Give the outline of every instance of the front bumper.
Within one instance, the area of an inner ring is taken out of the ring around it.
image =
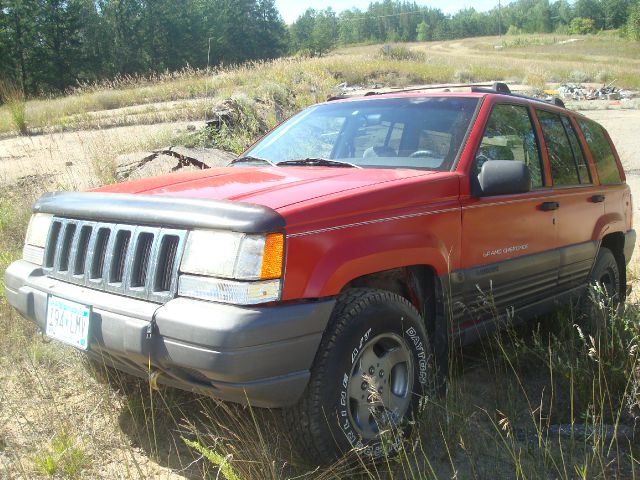
[[[152,371],[159,372],[156,382],[222,399],[262,407],[280,407],[295,404],[306,387],[315,355],[336,299],[260,307],[244,307],[214,303],[178,297],[163,305],[77,286],[47,277],[37,265],[21,260],[10,265],[5,274],[6,298],[22,315],[36,323],[41,330],[45,330],[47,302],[50,294],[80,303],[92,306],[88,354],[105,364],[147,379]],[[155,326],[152,335],[147,334],[153,319]]]

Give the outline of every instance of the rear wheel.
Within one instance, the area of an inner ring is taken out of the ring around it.
[[[328,464],[354,448],[362,455],[373,459],[395,453],[411,430],[411,419],[417,414],[422,397],[433,393],[435,373],[433,358],[422,318],[407,300],[393,293],[374,289],[353,289],[340,296],[316,356],[309,384],[299,404],[286,412],[285,416],[301,453],[306,460],[315,464]]]
[[[583,295],[579,308],[580,321],[581,327],[589,333],[595,334],[600,332],[606,325],[607,316],[621,307],[624,301],[625,292],[622,287],[618,262],[609,248],[602,247],[599,252],[590,275],[588,283],[589,289]]]

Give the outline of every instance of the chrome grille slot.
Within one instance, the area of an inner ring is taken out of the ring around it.
[[[143,232],[138,235],[131,279],[131,288],[142,287],[146,285],[147,275],[149,266],[149,262],[153,246],[154,236],[151,232]]]
[[[128,250],[131,237],[131,231],[125,230],[120,230],[116,235],[114,248],[111,253],[111,263],[110,268],[109,283],[122,283],[125,269],[125,263],[127,259]]]
[[[45,252],[44,270],[49,276],[63,281],[117,294],[145,299],[159,303],[164,303],[174,297],[177,289],[177,279],[179,264],[187,232],[183,230],[88,221],[55,217],[49,232]]]
[[[171,278],[175,273],[172,268],[172,266],[175,262],[177,252],[180,238],[174,235],[166,235],[163,239],[160,251],[160,257],[159,268],[156,274],[154,285],[154,292],[162,292],[169,291],[171,287]]]
[[[83,225],[80,231],[75,254],[73,274],[83,276],[85,273],[87,256],[90,239],[94,228],[90,225]]]
[[[101,280],[103,275],[107,249],[108,244],[111,232],[108,228],[99,228],[92,257],[90,273],[90,279],[95,280]]]
[[[65,272],[69,270],[69,266],[72,243],[73,241],[76,229],[76,225],[73,223],[66,223],[64,231],[62,238],[62,245],[59,251],[58,264],[57,270],[61,272]]]
[[[61,227],[62,225],[60,221],[54,221],[51,226],[49,231],[45,254],[44,267],[49,269],[53,268],[54,263],[59,239]]]

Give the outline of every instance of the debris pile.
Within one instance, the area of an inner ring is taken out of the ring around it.
[[[604,85],[597,87],[581,84],[563,84],[557,88],[557,94],[565,99],[578,100],[617,100],[635,98],[639,92],[619,89],[613,85],[614,81]]]

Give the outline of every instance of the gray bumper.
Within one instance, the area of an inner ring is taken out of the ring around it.
[[[315,354],[334,305],[335,299],[261,307],[242,307],[182,298],[176,298],[163,305],[89,289],[46,277],[40,268],[21,259],[10,265],[5,274],[6,298],[20,313],[44,330],[48,294],[92,306],[88,354],[113,367],[144,378],[149,376],[149,364],[160,373],[157,382],[227,400],[264,407],[279,407],[293,404],[299,399],[307,384]],[[147,333],[153,318],[156,325],[150,338]]]

